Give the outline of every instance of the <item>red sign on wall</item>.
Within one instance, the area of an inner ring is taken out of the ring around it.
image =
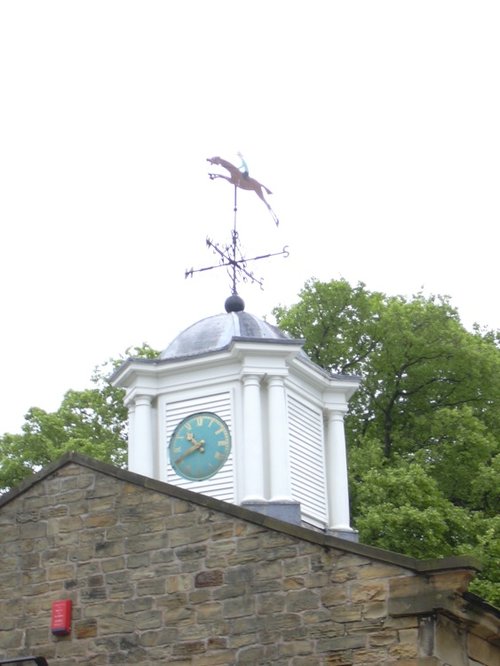
[[[53,602],[52,606],[51,627],[52,634],[61,636],[62,635],[68,635],[71,631],[72,600],[60,600]]]

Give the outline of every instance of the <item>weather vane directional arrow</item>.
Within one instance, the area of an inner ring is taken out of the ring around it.
[[[236,286],[239,280],[256,283],[263,289],[263,280],[256,277],[248,268],[247,263],[280,255],[286,258],[289,254],[287,245],[281,251],[263,254],[251,257],[244,257],[241,249],[237,227],[237,194],[238,188],[255,191],[259,198],[263,201],[277,226],[279,222],[278,218],[265,198],[264,193],[271,194],[270,190],[249,175],[248,168],[243,156],[239,153],[242,164],[239,168],[219,157],[208,158],[207,161],[211,164],[220,165],[228,171],[230,175],[215,173],[208,173],[211,180],[222,178],[234,185],[234,218],[230,244],[222,246],[207,238],[206,243],[219,258],[219,264],[198,268],[192,268],[185,271],[185,277],[192,277],[194,273],[202,272],[226,266],[232,281],[232,295],[237,297],[237,290]]]

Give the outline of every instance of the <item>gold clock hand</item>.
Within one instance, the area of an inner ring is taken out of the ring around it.
[[[198,443],[195,439],[191,436],[190,435],[189,440],[194,442],[196,442],[175,460],[175,464],[179,464],[181,462],[188,456],[192,453],[201,448],[204,444],[204,440],[200,440]]]

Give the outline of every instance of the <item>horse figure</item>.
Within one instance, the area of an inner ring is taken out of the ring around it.
[[[211,164],[219,165],[226,169],[230,175],[211,173],[208,175],[212,180],[216,178],[222,178],[239,188],[247,190],[253,190],[265,204],[272,216],[277,226],[279,224],[279,220],[264,196],[264,189],[267,194],[273,194],[270,190],[255,179],[249,176],[247,172],[241,172],[238,168],[228,161],[216,156],[206,160]]]

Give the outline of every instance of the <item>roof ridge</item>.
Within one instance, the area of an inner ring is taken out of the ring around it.
[[[64,466],[70,464],[80,465],[109,476],[158,492],[203,506],[306,541],[391,564],[420,573],[429,573],[457,569],[471,569],[479,572],[480,566],[475,558],[468,556],[454,556],[440,559],[422,560],[376,547],[358,543],[276,519],[246,508],[232,504],[183,488],[144,476],[92,458],[77,452],[67,452],[44,468],[26,479],[17,486],[0,497],[0,509],[14,499]]]

